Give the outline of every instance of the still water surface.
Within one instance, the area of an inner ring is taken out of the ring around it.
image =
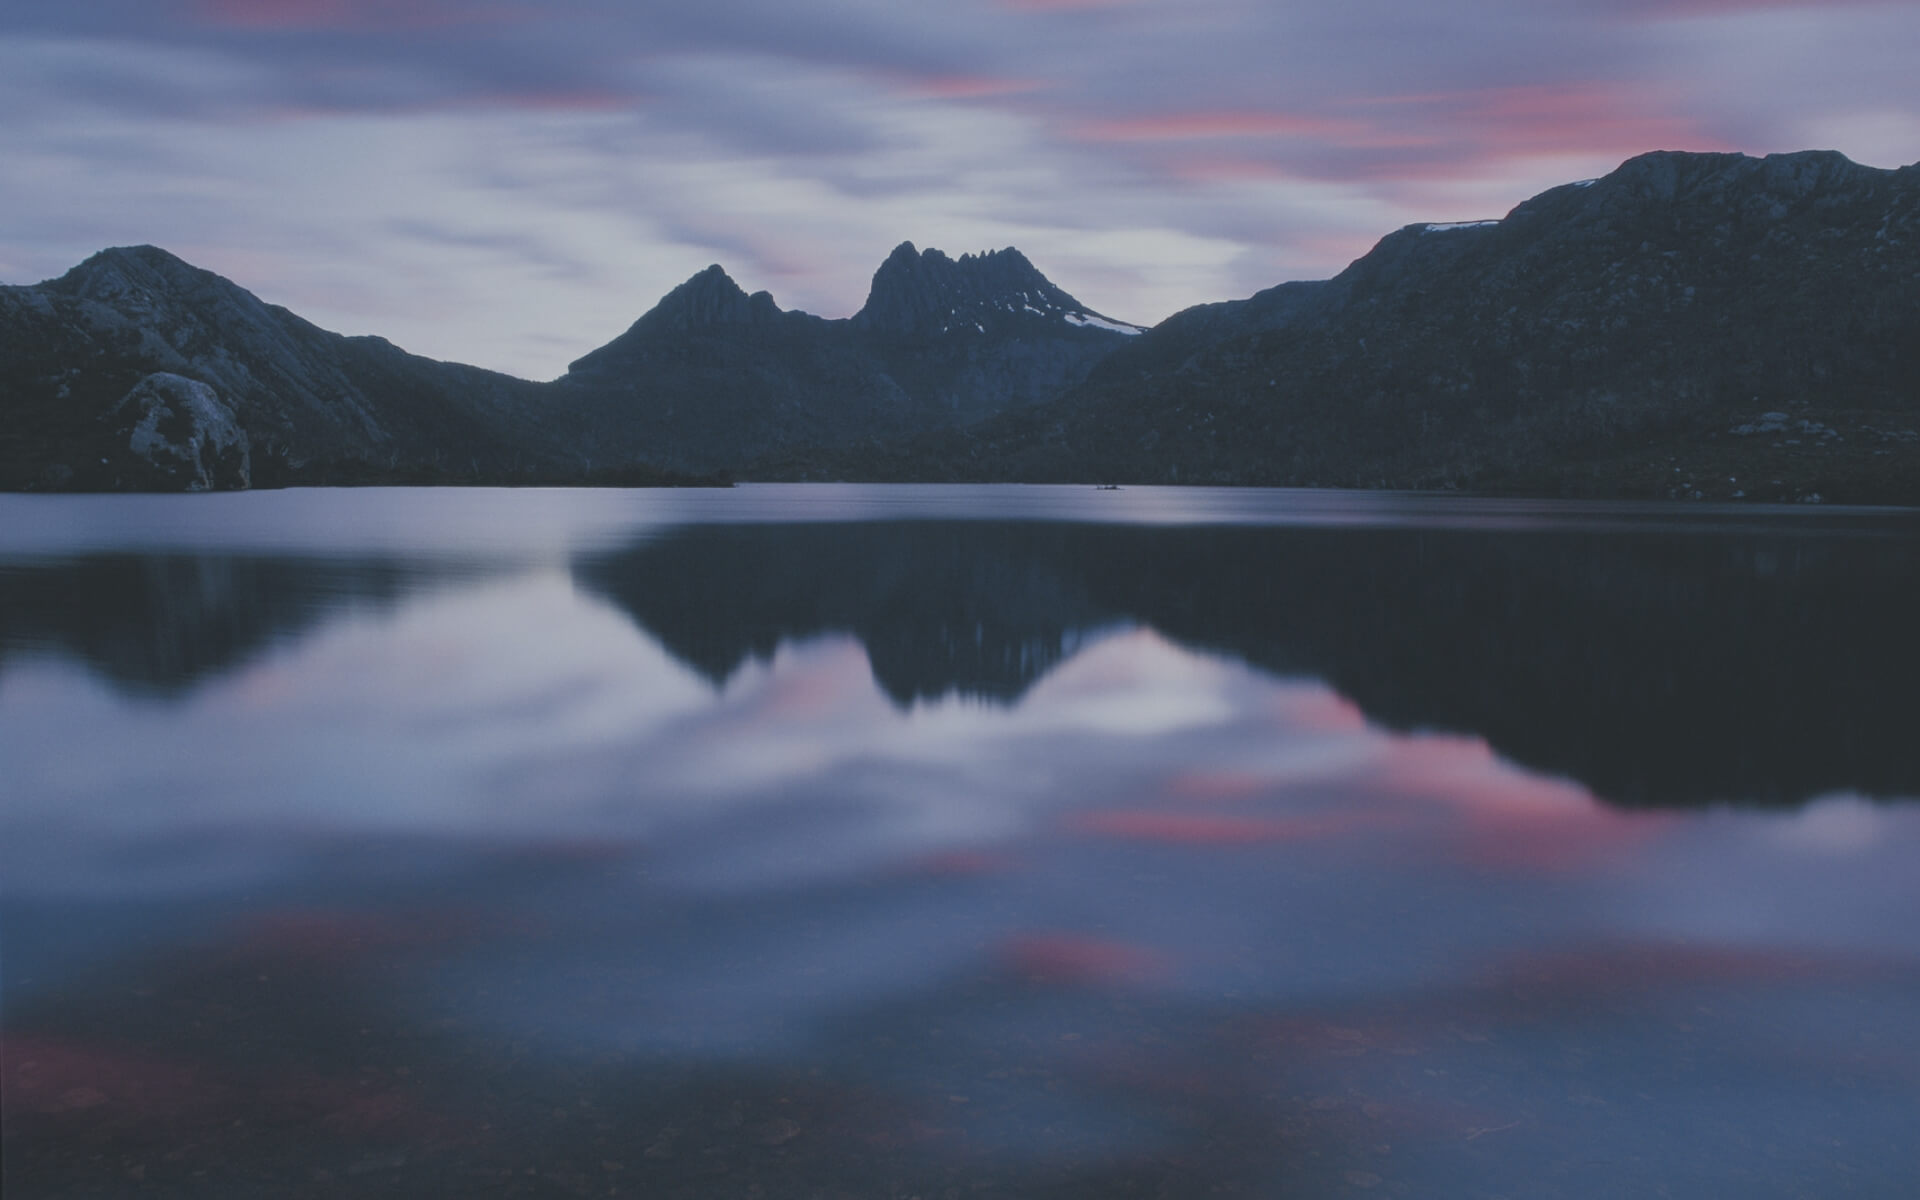
[[[1910,513],[1559,505],[1346,494],[1178,489],[744,487],[722,492],[298,491],[215,497],[0,497],[0,1022],[6,1195],[857,1197],[1909,1197],[1920,1192],[1920,519]]]

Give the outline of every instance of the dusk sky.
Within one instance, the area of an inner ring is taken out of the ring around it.
[[[0,283],[37,283],[110,244],[157,243],[333,330],[383,334],[411,351],[547,379],[618,333],[674,285],[713,261],[783,306],[840,318],[860,307],[874,268],[903,239],[957,253],[1014,245],[1081,301],[1116,318],[1151,324],[1192,303],[1240,297],[1287,279],[1328,277],[1400,224],[1491,217],[1553,184],[1602,174],[1642,150],[1838,151],[1884,168],[1920,160],[1920,4],[1910,0],[1346,0],[1314,4],[1267,0],[715,0],[667,4],[569,0],[8,0],[0,19]]]

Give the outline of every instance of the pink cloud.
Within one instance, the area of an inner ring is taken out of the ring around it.
[[[1356,703],[1331,688],[1322,687],[1309,690],[1292,690],[1281,693],[1275,700],[1274,710],[1288,728],[1319,733],[1351,733],[1364,731],[1368,725],[1364,712]]]
[[[1431,121],[1475,147],[1476,156],[1485,159],[1543,154],[1613,152],[1629,155],[1652,149],[1724,150],[1734,147],[1703,130],[1695,119],[1665,110],[1656,94],[1631,84],[1575,83],[1500,87],[1434,94],[1385,97],[1371,103],[1398,109],[1395,124]]]
[[[1398,742],[1375,783],[1381,791],[1411,803],[1436,804],[1452,811],[1456,851],[1463,860],[1478,866],[1551,874],[1590,870],[1622,859],[1663,834],[1678,820],[1669,814],[1623,812],[1601,804],[1585,788],[1569,780],[1535,774],[1501,760],[1483,739],[1428,735]]]
[[[1652,149],[1729,150],[1737,148],[1645,87],[1620,83],[1580,82],[1567,84],[1501,86],[1446,92],[1349,98],[1337,103],[1353,112],[1341,115],[1253,110],[1212,110],[1160,113],[1091,121],[1072,128],[1073,135],[1093,143],[1135,143],[1160,158],[1162,167],[1177,178],[1198,181],[1266,180],[1308,177],[1389,181],[1450,181],[1505,160],[1592,154],[1624,158]]]
[[[232,1103],[233,1090],[195,1062],[169,1059],[106,1044],[49,1037],[10,1036],[0,1041],[0,1089],[10,1116],[66,1117],[103,1111],[116,1119],[169,1124],[188,1124]]]
[[[1290,137],[1348,138],[1366,135],[1368,127],[1352,120],[1300,114],[1250,110],[1220,110],[1176,113],[1095,121],[1077,127],[1078,135],[1093,141],[1152,141],[1227,138]]]
[[[1245,799],[1259,795],[1271,785],[1265,776],[1250,772],[1195,770],[1176,775],[1167,784],[1166,791],[1170,796],[1181,799],[1212,801]]]
[[[1283,817],[1150,811],[1096,811],[1079,815],[1071,824],[1077,831],[1115,838],[1183,845],[1250,845],[1308,840],[1345,834],[1398,823],[1379,813],[1343,813],[1304,817]]]
[[[1656,840],[1675,820],[1663,814],[1608,814],[1588,813],[1474,819],[1465,827],[1459,846],[1462,857],[1477,865],[1541,874],[1561,874],[1594,869],[1630,858],[1637,850]]]
[[[1378,241],[1378,234],[1321,233],[1297,236],[1289,239],[1286,244],[1288,251],[1304,262],[1329,264],[1329,271],[1336,271],[1368,253]]]
[[[1136,145],[1174,178],[1199,182],[1312,178],[1390,182],[1451,181],[1509,160],[1584,155],[1622,159],[1652,149],[1729,150],[1737,148],[1650,88],[1623,83],[1578,82],[1566,84],[1500,86],[1456,91],[1333,99],[1336,113],[1229,109],[1162,112],[1091,120],[1069,127],[1069,134],[1087,143]]]

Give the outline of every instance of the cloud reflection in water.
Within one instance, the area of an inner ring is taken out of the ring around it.
[[[818,607],[807,622],[742,611],[748,651],[711,672],[634,622],[648,595],[547,566],[423,582],[379,605],[343,605],[239,661],[162,692],[117,683],[39,644],[0,666],[0,864],[10,1171],[135,1193],[130,1163],[167,1178],[166,1146],[196,1145],[176,1169],[323,1172],[395,1194],[460,1170],[484,1193],[527,1165],[667,1196],[758,1184],[772,1195],[982,1181],[1009,1195],[1335,1194],[1384,1188],[1585,1196],[1657,1189],[1787,1195],[1832,1181],[1838,1154],[1871,1196],[1900,1194],[1920,1049],[1909,1015],[1920,992],[1920,811],[1841,793],[1784,812],[1612,806],[1569,776],[1519,767],[1474,733],[1387,727],[1262,638],[1283,625],[1183,627],[1171,597],[1095,591],[1061,554],[1039,593],[1082,608],[1022,611],[1023,595],[931,610],[970,692],[870,647],[927,610]],[[1025,661],[997,645],[1063,648]],[[1762,1173],[1747,1152],[1761,1138],[1774,1148]]]

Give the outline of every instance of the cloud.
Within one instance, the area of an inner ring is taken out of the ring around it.
[[[1074,12],[1123,8],[1143,2],[1143,0],[997,0],[1003,6],[1011,9],[1032,12]]]
[[[1810,10],[1831,13],[1834,9],[1865,8],[1899,4],[1903,0],[1609,0],[1602,8],[1622,18],[1633,20],[1682,20],[1706,17],[1724,17],[1782,10]]]
[[[1080,128],[1080,135],[1098,141],[1156,141],[1225,138],[1308,137],[1348,137],[1367,134],[1365,125],[1348,120],[1261,111],[1180,112],[1094,122]]]
[[[1213,0],[1178,6],[1079,0],[963,0],[931,8],[865,0],[714,0],[698,5],[636,6],[605,1],[107,0],[81,5],[25,0],[0,12],[0,104],[17,117],[0,130],[0,266],[44,277],[108,243],[155,241],[217,270],[259,269],[238,281],[327,324],[391,336],[415,350],[544,377],[622,328],[674,284],[712,260],[788,305],[838,317],[858,308],[875,265],[902,239],[957,252],[1013,244],[1092,307],[1138,322],[1298,277],[1326,277],[1399,224],[1498,215],[1533,193],[1653,148],[1783,150],[1818,144],[1889,165],[1919,157],[1920,99],[1905,51],[1920,35],[1913,5],[1714,0],[1628,4],[1470,0],[1443,8],[1382,0],[1313,7]]]
[[[347,31],[376,33],[444,29],[468,25],[526,20],[533,10],[483,4],[466,4],[429,0],[394,3],[389,0],[199,0],[194,11],[208,25],[236,29],[278,31]]]
[[[1287,816],[1158,811],[1097,811],[1080,814],[1070,823],[1073,830],[1099,836],[1174,845],[1215,846],[1254,845],[1306,841],[1376,830],[1392,823],[1377,814],[1361,813],[1303,816]]]

